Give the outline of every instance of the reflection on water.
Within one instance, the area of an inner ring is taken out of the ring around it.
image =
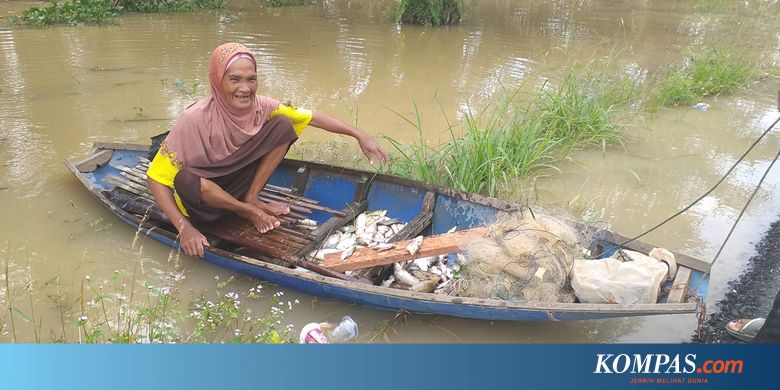
[[[750,40],[761,43],[767,57],[780,58],[777,31],[761,31],[762,22],[743,15],[739,21],[697,11],[694,2],[497,0],[476,2],[463,25],[433,29],[392,23],[393,1],[358,2],[327,0],[310,7],[264,9],[251,2],[232,4],[225,10],[177,14],[124,16],[118,24],[101,27],[30,29],[0,27],[0,191],[1,235],[10,245],[14,264],[24,264],[28,253],[39,293],[34,296],[44,318],[57,318],[45,296],[54,287],[44,282],[60,274],[64,288],[77,288],[84,274],[106,279],[116,270],[130,276],[142,259],[144,278],[155,281],[172,272],[167,247],[146,241],[141,253],[130,247],[134,232],[97,204],[61,164],[62,158],[87,155],[94,140],[145,141],[152,135],[168,130],[183,108],[208,93],[207,62],[211,50],[224,41],[241,41],[257,53],[261,93],[356,122],[375,136],[386,135],[407,142],[417,138],[417,132],[395,113],[412,116],[413,99],[419,108],[425,137],[436,143],[452,120],[468,110],[475,111],[505,90],[538,88],[538,80],[551,77],[553,69],[617,53],[620,68],[640,82],[661,65],[682,62],[689,46],[706,44],[722,34],[750,31]],[[735,96],[706,100],[712,106],[706,113],[681,106],[633,122],[625,149],[577,152],[559,175],[535,181],[541,204],[592,220],[605,220],[624,235],[638,234],[706,192],[777,115],[774,98],[778,80],[768,79]],[[347,312],[360,323],[366,341],[389,342],[550,342],[675,341],[687,339],[696,324],[691,315],[553,324],[494,323],[418,315],[387,328],[394,314],[287,292],[306,303],[287,317],[295,324],[337,319]],[[714,194],[646,240],[709,260],[780,144],[773,133]],[[780,174],[772,172],[714,269],[709,302],[722,297],[726,282],[738,274],[753,251],[753,245],[780,211],[777,189]],[[215,276],[225,280],[231,273],[195,259],[186,259],[178,292],[185,301],[204,289],[215,289]],[[349,161],[359,151],[351,142],[346,149],[320,148],[330,161]],[[333,140],[317,130],[307,130],[300,141],[310,144]],[[254,282],[240,278],[234,288],[247,291]]]

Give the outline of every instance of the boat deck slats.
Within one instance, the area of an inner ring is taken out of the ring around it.
[[[396,242],[394,248],[384,251],[378,251],[372,248],[357,248],[352,255],[344,260],[340,259],[341,253],[325,254],[324,267],[341,272],[366,268],[420,258],[456,252],[461,249],[464,244],[487,233],[490,229],[486,227],[481,227],[433,236],[426,237],[417,252],[413,256],[406,248],[414,239]]]
[[[300,249],[311,241],[303,238],[292,233],[289,228],[279,229],[274,229],[266,233],[259,233],[250,222],[237,216],[231,216],[204,230],[208,234],[228,242],[230,242],[241,245],[255,252],[265,255],[279,258],[297,253]]]
[[[690,282],[692,270],[689,268],[680,266],[670,289],[666,302],[669,303],[681,303],[685,302]]]

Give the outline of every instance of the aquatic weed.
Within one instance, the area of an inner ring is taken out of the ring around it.
[[[692,53],[685,64],[668,68],[662,72],[650,98],[650,109],[662,106],[675,106],[692,104],[699,98],[734,92],[735,90],[748,84],[758,73],[758,65],[746,53],[728,47],[712,48]]]

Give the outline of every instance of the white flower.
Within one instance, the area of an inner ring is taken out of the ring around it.
[[[84,276],[85,280],[89,281],[90,280],[90,276],[88,275],[86,275]]]
[[[219,280],[219,276],[217,274],[214,278],[215,280]]]
[[[84,315],[80,317],[79,316],[79,321],[82,321],[83,322],[88,320],[88,317]]]

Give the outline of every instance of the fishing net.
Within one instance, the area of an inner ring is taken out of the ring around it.
[[[450,293],[459,296],[500,299],[520,302],[533,301],[560,302],[574,302],[575,298],[569,280],[574,258],[581,257],[584,247],[583,243],[590,243],[592,234],[576,229],[561,219],[548,215],[515,214],[494,225],[487,235],[465,246],[463,253],[466,259],[460,270],[460,277],[453,281]]]

